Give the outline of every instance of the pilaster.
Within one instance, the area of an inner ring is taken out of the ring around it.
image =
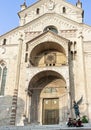
[[[78,100],[83,96],[83,100],[81,104],[81,110],[82,116],[84,114],[88,115],[87,100],[87,94],[86,85],[85,70],[84,56],[83,47],[83,36],[81,31],[80,30],[78,34],[77,45],[77,77],[76,75],[77,80],[76,78],[77,83],[75,87],[75,91],[76,89],[75,94],[76,95],[75,99]]]
[[[16,107],[17,111],[16,109],[16,114],[15,125],[18,125],[16,124],[20,122],[17,122],[18,118],[17,114],[18,108],[17,110],[18,99],[18,95],[19,87],[20,73],[21,62],[22,50],[23,39],[21,38],[19,38],[19,47],[17,59],[17,64],[16,75],[15,88],[16,90],[17,88],[17,102]]]

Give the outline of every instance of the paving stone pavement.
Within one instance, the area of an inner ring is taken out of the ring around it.
[[[35,125],[21,126],[2,126],[1,125],[0,130],[91,130],[91,124],[85,124],[84,127],[68,127],[65,125]]]

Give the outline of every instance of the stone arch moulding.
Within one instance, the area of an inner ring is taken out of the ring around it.
[[[43,77],[52,76],[59,78],[61,78],[65,83],[66,85],[66,79],[63,77],[65,76],[63,76],[59,73],[55,71],[51,70],[43,70],[45,71],[41,71],[32,76],[29,83],[28,88],[31,86],[32,88],[35,82],[36,82]],[[66,86],[65,85],[65,87],[66,87]]]
[[[31,117],[30,122],[32,123],[36,121],[36,122],[40,122],[40,124],[47,124],[43,122],[44,116],[43,112],[44,110],[43,106],[43,102],[45,99],[50,100],[50,98],[53,102],[54,98],[56,100],[57,98],[59,103],[58,108],[58,116],[60,120],[56,123],[58,124],[62,119],[65,113],[65,121],[66,119],[66,112],[68,109],[68,105],[67,100],[68,100],[67,96],[68,98],[68,93],[66,85],[67,85],[66,82],[65,78],[59,73],[55,71],[49,70],[45,70],[47,71],[43,71],[36,74],[32,77],[29,83],[28,89],[28,93],[31,97],[31,104],[30,113]],[[64,114],[62,114],[62,112],[65,108]],[[34,112],[32,111],[35,111],[36,115],[36,118]],[[63,100],[64,98],[65,102]]]
[[[32,50],[38,45],[46,43],[46,42],[51,43],[49,42],[56,43],[57,44],[63,48],[64,48],[66,55],[68,55],[68,46],[69,40],[57,35],[58,34],[54,34],[53,32],[48,31],[46,32],[45,32],[39,36],[33,39],[28,42],[27,43],[29,47],[29,52],[30,54]]]
[[[60,46],[58,47],[61,47],[63,51],[64,55],[65,54],[67,53],[65,48],[66,47],[62,46],[63,45],[57,42],[55,42],[51,40],[49,41],[45,41],[38,44],[34,46],[33,47],[31,50],[31,51],[38,46],[43,44],[46,43],[50,43],[48,44],[53,43],[56,45],[56,44]]]
[[[58,43],[46,41],[47,42],[41,43],[39,44],[34,47],[31,51],[29,55],[29,60],[32,65],[34,64],[35,58],[39,56],[41,53],[41,57],[42,55],[45,59],[45,56],[43,56],[47,53],[48,53],[49,50],[51,54],[51,51],[53,53],[54,51],[55,55],[57,53],[62,54],[66,57],[65,58],[67,57],[67,53],[65,49],[64,50],[63,46],[59,45]],[[67,58],[66,61],[67,63]],[[61,56],[61,55],[60,54],[60,56]],[[55,58],[56,58],[56,57],[55,56]]]

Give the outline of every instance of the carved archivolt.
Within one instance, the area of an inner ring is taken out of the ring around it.
[[[45,15],[39,18],[32,22],[31,21],[31,25],[29,28],[29,24],[27,28],[26,26],[26,30],[25,28],[24,32],[29,32],[38,30],[43,31],[43,30],[45,27],[50,25],[51,24],[55,26],[56,24],[56,26],[59,30],[63,29],[61,30],[66,29],[77,29],[78,25],[75,24],[75,21],[74,23],[64,18],[59,15],[54,15],[54,16],[53,18],[53,14],[45,14]]]

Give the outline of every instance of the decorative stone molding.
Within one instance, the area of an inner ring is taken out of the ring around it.
[[[38,30],[39,27],[39,31],[43,31],[43,30],[45,27],[50,25],[50,23],[53,23],[54,27],[56,24],[56,26],[59,30],[63,30],[67,29],[65,30],[69,29],[67,30],[73,29],[77,29],[79,25],[76,23],[63,17],[63,16],[56,14],[46,14],[37,19],[32,22],[31,23],[30,28],[28,23],[28,28],[27,25],[25,30],[24,28],[24,32],[29,32]],[[54,16],[54,17],[51,16],[55,15]]]

